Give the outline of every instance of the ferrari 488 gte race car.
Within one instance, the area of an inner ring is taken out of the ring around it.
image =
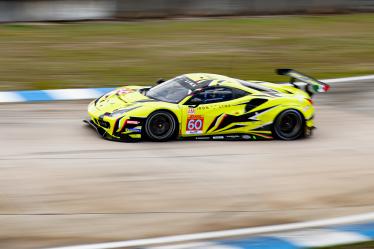
[[[103,137],[112,140],[131,141],[145,139],[156,141],[167,141],[172,139],[235,140],[250,140],[269,139],[294,140],[304,136],[309,136],[314,126],[313,122],[314,110],[311,99],[314,93],[325,92],[329,89],[329,85],[290,69],[277,69],[278,74],[291,76],[290,83],[280,84],[258,81],[246,81],[215,74],[199,73],[185,74],[166,81],[160,80],[157,85],[152,87],[136,86],[125,86],[108,93],[90,103],[88,109],[89,119],[84,121],[93,127]]]

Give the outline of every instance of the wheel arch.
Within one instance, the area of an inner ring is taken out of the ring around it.
[[[281,107],[284,107],[279,109],[279,110],[274,117],[274,122],[278,116],[283,112],[287,110],[294,110],[301,114],[302,119],[303,117],[304,126],[305,124],[306,118],[304,113],[301,107],[300,106],[290,105],[285,105]]]

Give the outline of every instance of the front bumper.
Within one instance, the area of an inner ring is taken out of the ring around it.
[[[126,114],[117,117],[113,117],[110,112],[106,112],[97,108],[94,100],[89,104],[88,108],[88,112],[89,118],[83,121],[89,125],[102,137],[106,139],[113,140],[121,141],[132,140],[137,140],[141,139],[142,135],[142,126],[145,118],[132,117]]]
[[[102,128],[98,126],[90,119],[84,119],[83,122],[85,123],[95,130],[99,136],[104,137],[105,137],[106,133],[106,131]]]
[[[90,119],[86,119],[82,121],[90,126],[93,130],[94,129],[99,136],[107,140],[115,141],[132,142],[137,141],[141,139],[141,134],[132,133],[124,134],[119,134],[119,136],[114,136],[109,133],[103,128],[98,125],[93,121]]]

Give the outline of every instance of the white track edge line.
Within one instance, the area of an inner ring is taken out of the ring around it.
[[[323,79],[321,80],[322,82],[331,83],[347,82],[352,81],[371,80],[374,79],[374,75],[368,75],[364,76],[360,76],[348,77],[341,78],[327,79]]]
[[[374,75],[365,75],[367,76],[362,76],[346,77],[342,78],[324,79],[317,79],[320,81],[324,83],[330,83],[328,84],[339,83],[352,82],[357,81],[374,80]],[[301,85],[305,85],[308,83],[302,82],[295,82],[296,84]],[[285,84],[290,86],[292,85],[288,82],[285,82],[281,84]]]
[[[269,233],[282,232],[291,230],[340,225],[354,223],[365,222],[363,221],[374,220],[374,211],[369,213],[361,214],[342,217],[318,220],[285,224],[237,229],[230,230],[209,232],[192,234],[172,236],[136,240],[122,241],[103,243],[82,245],[50,248],[48,249],[109,249],[127,247],[140,247],[154,245],[188,242],[199,240],[204,240],[219,239],[229,237],[247,235],[245,236]]]

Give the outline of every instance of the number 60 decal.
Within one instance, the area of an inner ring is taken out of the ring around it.
[[[187,134],[201,134],[203,129],[204,117],[199,115],[192,115],[188,117],[187,122],[187,126],[186,128]]]
[[[201,119],[196,119],[198,120],[191,119],[190,121],[189,119],[187,126],[188,130],[201,130],[201,129],[203,125],[203,123]]]

